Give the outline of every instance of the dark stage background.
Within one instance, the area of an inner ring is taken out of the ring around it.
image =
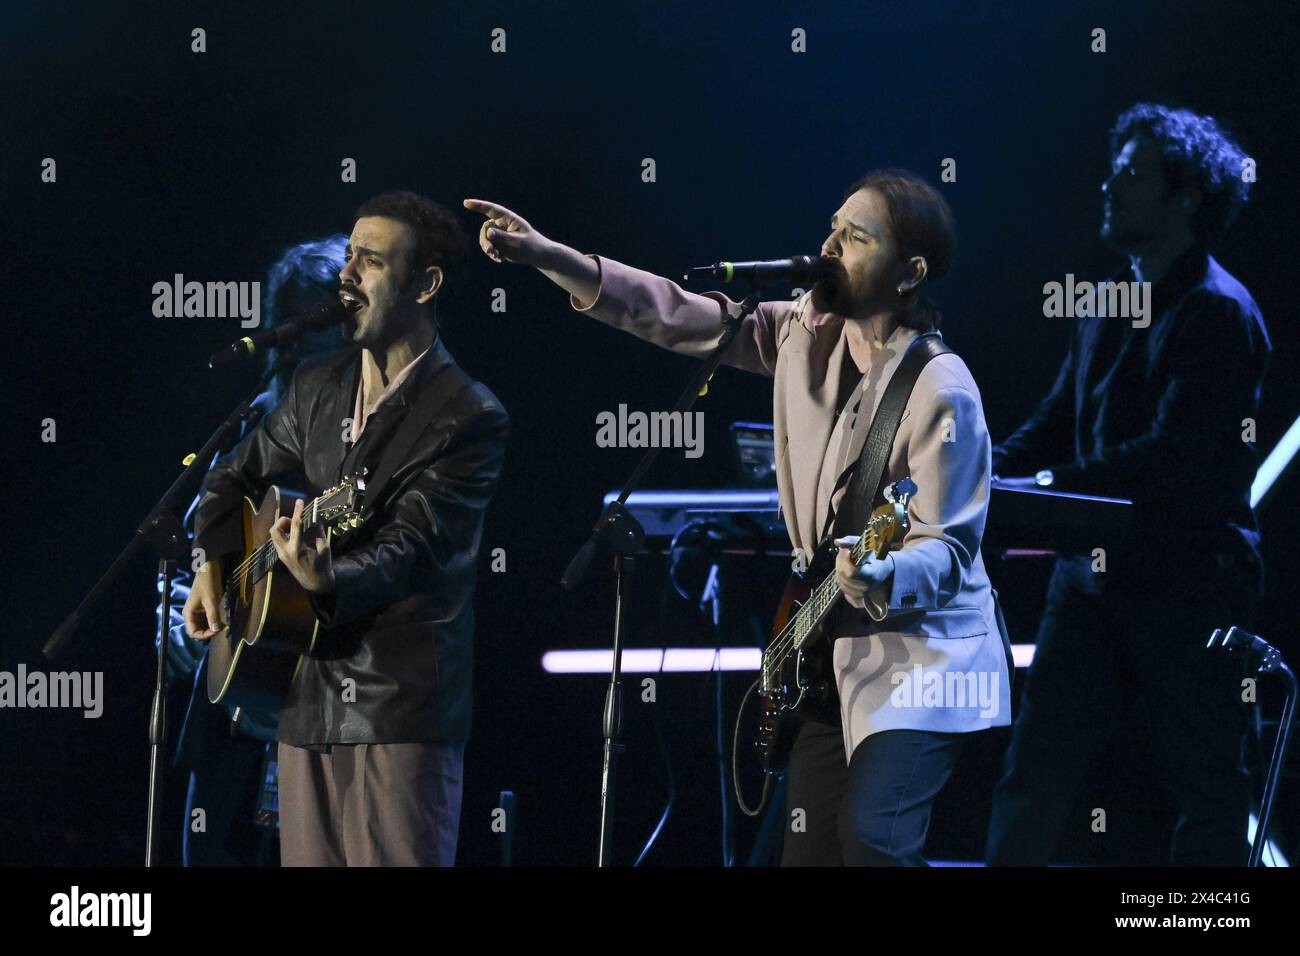
[[[151,286],[178,273],[202,281],[258,280],[287,245],[350,227],[352,209],[377,192],[411,187],[457,208],[465,195],[499,200],[557,239],[671,276],[708,261],[815,253],[846,186],[873,166],[909,166],[937,183],[943,158],[957,159],[958,182],[941,185],[959,218],[962,258],[939,290],[946,338],[975,372],[995,440],[1021,422],[1052,382],[1064,350],[1068,321],[1042,318],[1043,283],[1110,272],[1118,261],[1097,239],[1108,126],[1122,109],[1143,98],[1176,102],[1223,118],[1258,164],[1259,183],[1219,258],[1261,303],[1276,349],[1260,427],[1260,449],[1268,451],[1300,411],[1293,288],[1297,201],[1296,27],[1291,4],[1127,3],[546,3],[462,4],[10,4],[0,45],[5,83],[0,209],[6,212],[7,369],[17,458],[4,470],[11,559],[6,570],[0,666],[105,671],[105,716],[95,721],[61,711],[0,711],[0,864],[133,863],[142,860],[154,598],[152,563],[140,559],[58,662],[43,665],[38,648],[101,573],[191,452],[253,383],[253,372],[211,373],[205,356],[243,334],[236,319],[154,319]],[[548,677],[538,663],[544,649],[605,644],[612,601],[607,580],[571,596],[557,587],[562,569],[637,452],[595,447],[595,415],[619,407],[667,409],[693,364],[571,313],[564,294],[530,269],[493,265],[476,252],[444,306],[445,339],[461,364],[498,394],[513,418],[513,444],[482,547],[474,736],[469,749],[460,861],[491,865],[499,852],[490,817],[503,788],[518,794],[517,864],[583,864],[594,861],[598,810],[600,678]],[[654,706],[629,693],[630,745],[620,783],[619,860],[630,861],[657,818],[668,790],[654,719],[672,759],[677,802],[649,863],[720,863],[718,778],[712,759],[713,676],[662,677]],[[1063,861],[1160,860],[1171,811],[1141,770],[1150,755],[1136,736],[1097,774],[1125,842],[1065,839]],[[770,383],[727,368],[701,403],[708,431],[701,460],[666,453],[648,484],[660,487],[718,487],[731,481],[727,426],[733,419],[771,420]],[[976,859],[1003,734],[975,747],[937,810],[931,855]],[[1295,651],[1296,476],[1290,473],[1263,510],[1273,581],[1260,632]],[[682,604],[663,598],[662,565],[648,562],[630,645],[710,644],[711,634]],[[1030,641],[1042,596],[1041,569],[1016,578],[995,566],[1020,641]],[[180,780],[172,779],[165,859],[178,860]],[[732,673],[722,687],[729,708],[751,677]],[[1091,28],[1106,29],[1108,53],[1089,53]],[[492,28],[507,29],[507,53],[489,52]],[[40,182],[42,158],[57,159],[58,183]],[[344,157],[357,159],[358,183],[339,182]],[[505,547],[508,571],[491,573],[487,554]],[[207,53],[190,52],[192,28],[207,29]],[[807,30],[807,54],[791,53],[791,29]],[[754,828],[740,825],[736,843],[743,862]],[[495,287],[508,294],[504,315],[489,310]],[[44,418],[57,421],[57,442],[40,441]],[[656,160],[657,182],[640,179],[645,157]]]

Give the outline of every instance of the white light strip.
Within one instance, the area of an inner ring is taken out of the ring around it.
[[[758,648],[732,647],[706,648],[639,648],[625,649],[623,653],[623,670],[627,673],[695,673],[720,671],[759,671],[763,654]],[[542,654],[541,663],[544,671],[553,674],[609,674],[612,664],[612,650],[551,650]],[[1012,644],[1013,659],[1017,668],[1027,668],[1033,659],[1034,645]]]
[[[623,650],[623,672],[630,673],[741,671],[758,671],[761,665],[762,653],[758,648],[740,647],[706,648],[630,648]],[[543,653],[541,661],[544,672],[555,674],[608,674],[612,666],[612,650],[553,650]]]
[[[1261,861],[1264,866],[1289,867],[1290,863],[1274,841],[1268,840],[1261,856]],[[1248,831],[1248,842],[1253,844],[1257,832],[1258,822],[1256,814],[1252,811],[1249,816]]]
[[[1288,465],[1300,450],[1300,418],[1297,418],[1259,468],[1251,488],[1251,507],[1255,508]]]

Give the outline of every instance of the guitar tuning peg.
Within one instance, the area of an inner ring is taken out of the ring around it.
[[[360,526],[362,522],[360,517],[356,515],[353,515],[350,520],[350,524],[352,528],[356,528]]]

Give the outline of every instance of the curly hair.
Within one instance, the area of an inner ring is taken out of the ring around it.
[[[406,224],[414,232],[416,243],[411,264],[411,274],[422,273],[428,266],[436,266],[442,269],[447,280],[458,271],[465,258],[466,242],[463,229],[454,214],[445,207],[419,194],[408,191],[396,191],[378,195],[366,201],[355,211],[354,220],[369,216],[390,218]]]
[[[1121,114],[1108,136],[1112,160],[1133,135],[1146,134],[1153,140],[1161,154],[1165,178],[1174,192],[1192,188],[1201,192],[1202,202],[1192,221],[1192,228],[1199,239],[1207,242],[1220,236],[1231,224],[1246,202],[1250,184],[1241,176],[1246,155],[1239,145],[1213,117],[1154,103],[1137,103]]]

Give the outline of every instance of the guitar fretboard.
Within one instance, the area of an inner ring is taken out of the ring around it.
[[[230,576],[226,586],[226,591],[232,598],[263,579],[279,561],[273,542],[268,539],[250,555]],[[304,508],[303,518],[299,522],[300,533],[308,535],[319,522],[317,516],[323,496],[315,499]]]
[[[841,593],[835,574],[831,573],[826,576],[813,591],[792,622],[793,629],[791,650],[799,650],[823,620]],[[855,565],[861,562],[866,555],[874,538],[875,524],[874,520],[851,551],[851,559]]]
[[[833,571],[817,585],[795,616],[771,644],[763,657],[763,680],[765,686],[771,686],[771,677],[779,671],[787,655],[798,652],[815,632],[842,593]],[[873,517],[851,552],[851,559],[855,565],[861,562],[869,550],[874,550],[879,524],[889,519],[882,517]]]

